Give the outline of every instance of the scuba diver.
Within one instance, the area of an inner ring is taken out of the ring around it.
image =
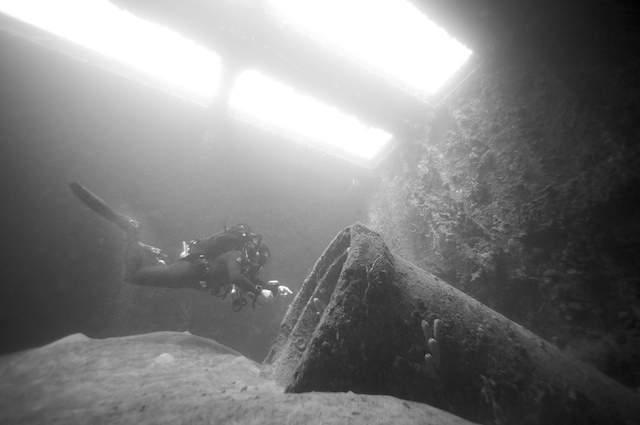
[[[189,288],[206,291],[220,298],[232,297],[232,310],[239,311],[251,301],[253,308],[260,297],[268,301],[278,297],[287,297],[292,294],[292,290],[276,281],[263,282],[257,275],[270,257],[269,249],[262,241],[262,236],[254,233],[247,224],[239,224],[204,239],[182,242],[182,251],[177,261],[167,264],[167,257],[160,249],[139,241],[139,224],[136,220],[114,211],[100,198],[78,183],[69,183],[70,190],[88,207],[102,217],[118,226],[126,234],[125,265],[125,281],[133,284],[169,288]]]

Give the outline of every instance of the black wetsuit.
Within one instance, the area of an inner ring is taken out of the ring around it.
[[[113,210],[99,197],[77,182],[73,182],[68,185],[75,196],[88,207],[103,218],[113,223],[126,233],[128,242],[125,257],[126,268],[125,281],[135,284],[149,286],[171,288],[190,288],[206,290],[215,295],[225,296],[234,285],[241,293],[252,294],[254,301],[263,289],[267,289],[277,297],[280,285],[262,282],[258,278],[258,273],[268,258],[269,249],[262,243],[262,237],[253,233],[248,225],[240,224],[202,240],[189,241],[180,259],[168,265],[164,260],[165,256],[159,249],[138,241],[139,223],[135,220]]]
[[[205,239],[189,242],[189,249],[187,255],[168,265],[159,260],[160,251],[151,252],[155,248],[142,244],[136,246],[137,251],[127,256],[127,271],[125,280],[131,283],[140,285],[173,288],[189,288],[210,290],[216,292],[218,287],[231,284],[233,271],[229,268],[235,268],[233,263],[240,255],[247,241],[254,236],[246,226],[237,226],[229,230],[215,234]],[[144,253],[156,260],[151,264],[145,264]],[[224,254],[237,253],[231,257]]]

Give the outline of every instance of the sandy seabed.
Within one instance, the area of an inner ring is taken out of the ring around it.
[[[269,378],[261,366],[229,348],[210,340],[186,333],[160,332],[150,334],[104,339],[91,339],[81,334],[74,334],[45,346],[0,358],[0,424],[85,424],[89,423],[130,424],[350,424],[470,424],[464,420],[433,407],[388,396],[363,395],[351,393],[321,393],[287,394]]]

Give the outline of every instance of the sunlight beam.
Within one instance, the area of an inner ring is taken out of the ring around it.
[[[268,0],[271,9],[285,24],[311,36],[331,48],[355,58],[372,71],[379,73],[422,95],[429,95],[435,93],[466,61],[472,52],[427,18],[409,2],[400,0]]]
[[[221,64],[218,55],[200,46],[168,28],[143,20],[105,0],[0,0],[0,12],[120,62],[143,74],[169,90],[185,96],[201,103],[210,103],[218,88]]]
[[[309,142],[321,149],[340,156],[346,156],[351,159],[368,161],[374,158],[389,142],[392,136],[383,130],[365,125],[355,118],[344,113],[311,97],[298,93],[294,89],[255,70],[247,70],[240,74],[231,93],[230,106],[234,111],[254,121],[284,133],[294,138]]]

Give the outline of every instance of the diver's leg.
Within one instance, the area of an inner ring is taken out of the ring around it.
[[[200,288],[199,282],[206,271],[206,266],[196,261],[186,261],[180,260],[169,265],[165,263],[162,252],[159,249],[135,240],[130,240],[127,244],[125,252],[125,276],[124,280],[130,283],[139,285],[170,288]]]
[[[167,267],[158,256],[154,248],[141,242],[135,237],[127,237],[124,253],[124,261],[125,271],[124,280],[133,283],[133,277],[140,269],[148,267]]]
[[[73,181],[68,185],[72,192],[81,202],[100,216],[119,227],[125,234],[126,244],[124,260],[125,264],[125,273],[124,280],[131,283],[142,285],[173,288],[188,287],[198,287],[200,278],[206,271],[201,264],[196,261],[179,261],[168,266],[165,262],[166,257],[159,249],[143,243],[139,241],[139,223],[135,220],[114,210],[106,204],[106,202],[85,187]]]
[[[140,268],[128,276],[127,281],[134,284],[148,286],[170,288],[185,288],[202,289],[200,283],[200,279],[203,274],[202,269],[196,264],[186,261],[178,261],[169,265],[162,264],[146,266]]]

